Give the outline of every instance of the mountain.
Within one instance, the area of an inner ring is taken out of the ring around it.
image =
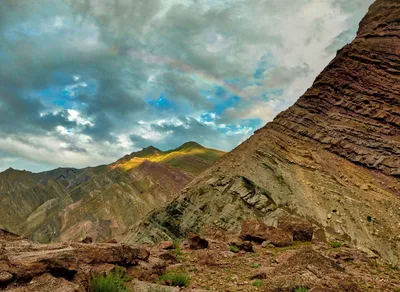
[[[0,211],[2,215],[0,221],[0,227],[17,234],[23,235],[40,242],[46,242],[59,240],[68,241],[77,241],[89,236],[96,241],[106,241],[116,236],[143,217],[151,210],[164,204],[172,199],[197,175],[212,165],[224,152],[206,148],[194,142],[188,142],[174,150],[162,151],[152,146],[126,156],[112,164],[81,169],[61,168],[46,172],[34,173],[9,169],[0,174]]]
[[[190,231],[206,235],[222,232],[236,234],[240,232],[242,222],[248,218],[258,219],[269,225],[278,226],[282,218],[291,217],[312,223],[314,231],[314,240],[344,242],[375,254],[395,263],[400,259],[400,49],[400,2],[391,0],[377,0],[361,22],[356,39],[344,47],[316,79],[311,88],[291,107],[277,116],[274,121],[257,131],[253,136],[222,158],[208,170],[191,182],[181,195],[166,206],[152,213],[124,234],[125,242],[154,242],[162,239],[183,237]]]

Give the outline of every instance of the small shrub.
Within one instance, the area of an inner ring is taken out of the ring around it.
[[[334,242],[330,242],[331,247],[334,248],[339,248],[343,245],[342,244],[341,242],[333,241]]]
[[[174,286],[184,287],[188,287],[190,283],[190,276],[184,273],[170,272],[160,276],[160,280],[166,283],[167,284]]]
[[[229,245],[229,248],[231,252],[238,253],[239,252],[239,248],[237,246],[233,245]]]
[[[176,240],[173,241],[175,252],[176,257],[180,260],[183,260],[183,255],[180,248],[180,241]]]
[[[400,266],[395,265],[393,264],[389,264],[388,267],[389,270],[396,271],[400,271]]]
[[[93,292],[128,292],[127,287],[126,289],[125,282],[129,280],[128,279],[123,271],[119,268],[118,268],[113,272],[109,273],[107,276],[103,275],[97,275],[93,274],[90,283],[91,288]]]
[[[253,263],[251,267],[255,269],[259,268],[260,266],[260,264],[256,263],[254,263],[254,265]]]
[[[260,279],[258,279],[253,282],[253,286],[257,287],[261,287],[263,285],[264,281]]]
[[[307,292],[309,289],[306,287],[299,287],[295,289],[295,292]]]

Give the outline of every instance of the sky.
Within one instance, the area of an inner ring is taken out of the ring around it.
[[[151,145],[164,150],[175,148],[187,141],[196,141],[204,146],[229,151],[252,135],[254,131],[273,119],[278,113],[292,105],[306,90],[317,76],[336,54],[337,50],[354,39],[360,21],[373,0],[108,0],[0,0],[0,171],[11,168],[41,171],[59,167],[83,167],[111,163],[124,155]]]

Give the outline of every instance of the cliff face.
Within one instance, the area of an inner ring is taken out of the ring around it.
[[[224,154],[220,151],[203,147],[195,143],[187,143],[176,149],[164,152],[153,147],[146,148],[139,152],[135,152],[110,165],[81,169],[67,169],[61,168],[47,172],[35,173],[10,169],[0,174],[0,227],[41,242],[47,242],[60,240],[67,241],[78,241],[88,236],[99,242],[106,241],[113,238],[130,226],[138,221],[154,208],[159,207],[172,199],[200,172],[211,166],[214,161]]]
[[[305,219],[313,223],[315,240],[341,240],[373,252],[392,262],[396,262],[400,257],[400,20],[400,2],[392,0],[379,0],[374,3],[361,23],[356,39],[339,51],[336,57],[317,78],[312,86],[292,107],[285,111],[222,159],[188,186],[179,198],[170,203],[167,207],[152,213],[149,217],[126,233],[124,239],[129,242],[158,240],[171,237],[181,237],[189,231],[204,233],[223,231],[234,233],[239,232],[242,221],[249,217],[257,217],[271,225],[277,225],[280,217],[293,216]]]

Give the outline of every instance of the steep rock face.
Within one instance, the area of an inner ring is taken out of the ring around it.
[[[400,257],[400,48],[400,2],[391,0],[378,0],[371,7],[366,17],[362,20],[356,40],[339,51],[336,57],[317,78],[312,86],[294,105],[258,131],[249,139],[218,161],[214,166],[192,182],[179,197],[164,208],[154,212],[141,223],[132,227],[123,238],[129,242],[143,242],[184,236],[188,231],[205,232],[222,230],[238,234],[242,222],[247,218],[257,218],[272,226],[277,226],[280,218],[290,216],[305,219],[313,224],[315,240],[340,240],[373,252],[392,262],[397,262]]]
[[[59,240],[70,241],[79,241],[88,236],[97,242],[106,241],[115,237],[142,218],[149,212],[174,198],[197,174],[211,166],[214,161],[225,153],[220,151],[206,148],[194,142],[189,142],[176,149],[168,151],[162,151],[154,147],[149,147],[126,156],[112,164],[91,168],[79,169],[61,168],[41,173],[34,173],[10,169],[0,174],[0,212],[3,214],[0,219],[0,227],[21,235],[27,236],[37,241],[44,242]]]

